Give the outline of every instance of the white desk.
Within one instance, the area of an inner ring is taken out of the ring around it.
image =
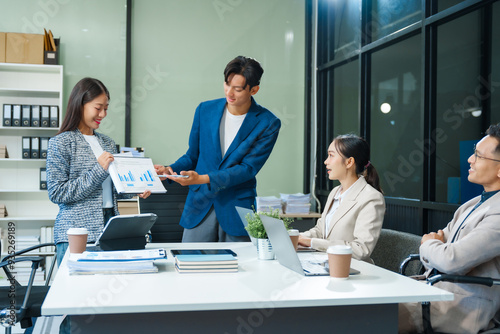
[[[334,281],[327,277],[304,277],[282,266],[276,261],[257,260],[255,246],[250,243],[171,244],[149,244],[156,248],[231,248],[239,255],[239,273],[201,274],[180,274],[174,269],[171,253],[167,260],[157,261],[160,271],[156,274],[128,275],[94,275],[70,276],[64,259],[42,307],[42,315],[71,314],[72,329],[82,333],[143,333],[146,328],[148,333],[276,333],[283,332],[294,333],[336,328],[339,333],[363,333],[374,332],[397,333],[397,303],[444,300],[453,300],[452,294],[366,263],[353,260],[352,267],[362,272],[344,281]]]

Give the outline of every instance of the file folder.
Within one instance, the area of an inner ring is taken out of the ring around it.
[[[38,105],[32,105],[31,110],[31,127],[40,127],[40,106]]]
[[[58,106],[51,106],[50,109],[50,127],[59,127],[58,114]]]
[[[40,158],[45,159],[47,158],[47,153],[49,137],[41,137],[40,140]]]
[[[50,122],[49,107],[50,106],[41,106],[41,117],[40,121],[41,127],[49,127]]]
[[[34,159],[38,159],[40,156],[40,138],[38,137],[31,137],[31,158]]]
[[[23,127],[27,127],[31,126],[31,106],[29,105],[22,105],[22,125]]]
[[[22,137],[22,158],[25,159],[29,159],[31,156],[31,151],[30,153],[31,147],[31,138],[29,137]]]
[[[12,105],[8,104],[4,104],[3,107],[3,126],[11,126],[12,124]]]
[[[40,190],[47,190],[47,181],[46,172],[46,168],[40,168]]]
[[[13,105],[12,124],[12,126],[21,126],[21,106],[19,105]]]

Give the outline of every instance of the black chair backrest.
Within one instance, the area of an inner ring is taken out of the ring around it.
[[[182,237],[183,229],[179,224],[183,210],[188,191],[188,187],[184,187],[174,182],[170,183],[164,181],[163,183],[168,192],[164,194],[153,194],[146,199],[140,199],[139,207],[141,213],[155,213],[158,217],[156,222],[151,229],[152,242],[182,242]]]
[[[378,242],[371,256],[377,266],[396,272],[399,272],[399,267],[402,261],[410,254],[418,254],[420,245],[421,237],[417,235],[404,232],[387,229],[382,229]],[[414,261],[408,265],[406,272],[407,275],[416,275],[420,273],[421,265],[419,261]]]

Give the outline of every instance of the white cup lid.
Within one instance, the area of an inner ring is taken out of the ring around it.
[[[290,236],[298,236],[299,234],[299,230],[295,229],[292,229],[288,230],[289,237]]]
[[[329,246],[327,250],[327,253],[334,254],[352,254],[352,249],[350,246],[342,245],[332,245],[334,246]]]
[[[68,235],[84,235],[88,234],[88,232],[86,228],[69,228],[67,232]]]

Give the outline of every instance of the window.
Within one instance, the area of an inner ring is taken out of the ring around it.
[[[391,0],[372,0],[371,23],[369,27],[369,32],[371,32],[371,39],[374,41],[397,31],[409,25],[421,20],[421,1],[409,0],[411,1]]]
[[[424,161],[423,157],[422,120],[420,98],[421,100],[421,74],[420,49],[421,37],[417,35],[373,53],[371,65],[371,104],[370,108],[371,130],[370,134],[371,160],[378,171],[384,193],[389,196],[413,198],[421,199],[422,170]]]
[[[448,197],[455,189],[447,187],[454,177],[460,177],[462,172],[467,174],[467,170],[460,170],[460,162],[468,157],[468,153],[464,152],[460,157],[460,142],[480,139],[484,132],[482,108],[483,100],[480,94],[480,65],[481,57],[480,15],[479,10],[471,13],[438,27],[437,42],[436,115],[436,165],[435,200],[439,202],[448,202]]]

